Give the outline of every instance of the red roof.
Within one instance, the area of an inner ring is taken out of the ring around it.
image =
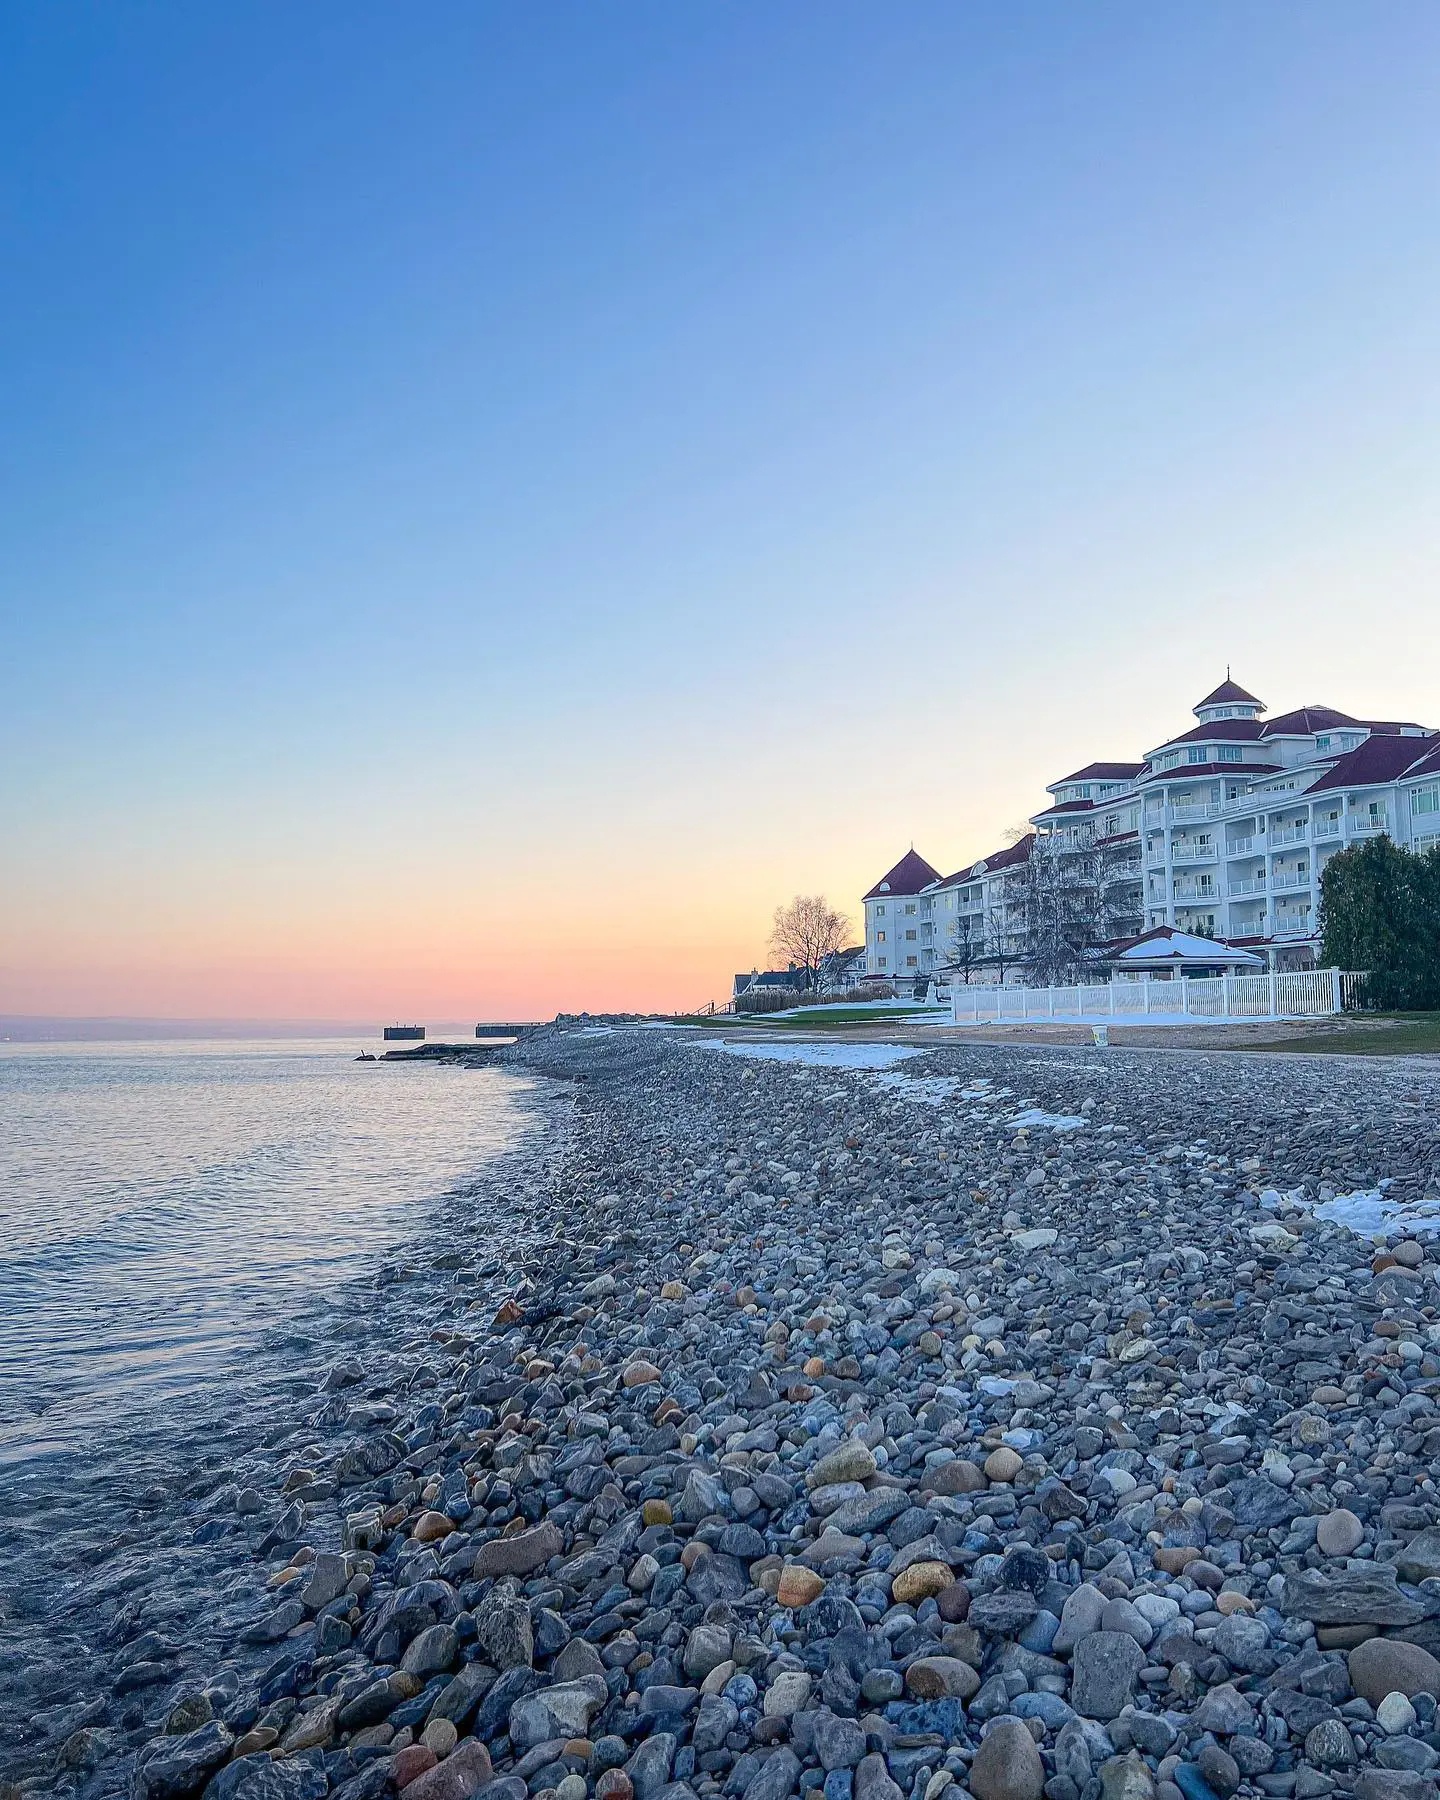
[[[1321,706],[1307,706],[1267,721],[1263,728],[1263,735],[1267,737],[1283,735],[1307,735],[1341,726],[1358,726],[1361,722],[1332,708]]]
[[[987,873],[1028,862],[1035,842],[1035,833],[1029,833],[1014,844],[980,859],[946,878],[942,885],[946,888],[962,884],[974,878],[980,863],[984,864]]]
[[[1337,760],[1308,791],[1309,793],[1388,783],[1411,773],[1429,773],[1431,766],[1440,767],[1440,747],[1433,738],[1419,739],[1395,736],[1373,736]]]
[[[1256,719],[1228,719],[1203,723],[1165,742],[1160,749],[1193,742],[1234,740],[1245,741],[1257,741],[1264,735],[1265,729]]]
[[[912,849],[862,898],[866,900],[891,895],[908,896],[917,894],[940,878],[940,873]]]
[[[1210,694],[1200,701],[1193,710],[1197,713],[1203,708],[1229,704],[1242,704],[1253,705],[1261,711],[1265,710],[1264,703],[1231,680],[1227,674],[1226,680]]]
[[[1144,763],[1112,762],[1094,762],[1050,785],[1050,789],[1078,781],[1100,781],[1129,780],[1138,775],[1144,767]]]

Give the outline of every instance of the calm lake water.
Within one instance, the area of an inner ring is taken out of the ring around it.
[[[196,1395],[298,1297],[363,1270],[422,1224],[425,1203],[464,1182],[535,1127],[527,1077],[500,1071],[356,1063],[360,1042],[325,1041],[0,1046],[0,1466],[97,1448],[114,1436],[119,1419]]]

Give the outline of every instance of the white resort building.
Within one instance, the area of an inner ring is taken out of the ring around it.
[[[945,878],[912,849],[865,896],[865,975],[898,981],[948,970],[982,981],[1016,979],[1037,959],[1037,919],[1062,919],[1069,938],[1097,963],[1151,929],[1170,927],[1258,952],[1272,969],[1314,967],[1319,938],[1320,874],[1331,855],[1383,832],[1402,847],[1421,851],[1440,844],[1440,732],[1416,724],[1362,720],[1316,705],[1267,720],[1265,704],[1228,679],[1193,708],[1198,725],[1147,751],[1138,762],[1094,762],[1049,785],[1050,803],[1031,817],[1035,832]]]

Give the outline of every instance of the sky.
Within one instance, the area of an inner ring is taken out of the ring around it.
[[[777,902],[819,891],[847,909],[912,843],[946,873],[999,846],[1059,776],[1094,758],[1134,758],[1176,732],[1226,668],[1277,711],[1308,702],[1440,725],[1440,17],[1431,0],[1257,5],[736,3],[188,5],[0,5],[0,1013],[417,1019],[701,1005],[759,962]]]

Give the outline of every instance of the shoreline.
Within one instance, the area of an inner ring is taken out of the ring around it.
[[[265,1609],[264,1575],[256,1549],[289,1503],[280,1488],[295,1448],[343,1443],[345,1405],[368,1391],[324,1386],[331,1371],[363,1354],[370,1385],[381,1386],[408,1367],[406,1349],[460,1282],[480,1294],[504,1279],[500,1263],[476,1251],[457,1272],[450,1246],[463,1231],[483,1243],[549,1229],[547,1160],[563,1121],[560,1087],[537,1078],[520,1083],[518,1132],[505,1147],[485,1150],[464,1176],[442,1189],[397,1189],[395,1201],[414,1216],[357,1271],[288,1293],[256,1325],[249,1349],[238,1348],[173,1391],[123,1395],[114,1404],[114,1449],[92,1439],[16,1457],[3,1469],[5,1561],[0,1588],[0,1795],[62,1792],[129,1793],[128,1761],[164,1718],[166,1696],[195,1689],[231,1661],[242,1672],[265,1652],[243,1636]]]
[[[257,1541],[246,1630],[268,1640],[240,1670],[150,1689],[145,1724],[173,1728],[134,1749],[81,1726],[69,1768],[34,1790],[143,1800],[777,1800],[823,1786],[827,1800],[1310,1800],[1353,1787],[1363,1800],[1426,1800],[1439,1763],[1433,1678],[1418,1660],[1440,1650],[1440,1580],[1420,1579],[1440,1450],[1433,1235],[1374,1271],[1372,1247],[1314,1212],[1328,1185],[1389,1180],[1400,1204],[1440,1186],[1435,1081],[1427,1072],[1291,1061],[937,1046],[879,1077],[743,1058],[657,1032],[539,1033],[500,1060],[572,1084],[573,1114],[504,1301],[466,1293],[483,1260],[459,1210],[423,1337],[391,1345],[370,1325],[327,1403],[345,1445],[311,1447],[295,1429],[274,1446],[284,1493],[259,1497],[273,1522]],[[1433,1686],[1377,1723],[1364,1661],[1409,1656]],[[414,1359],[365,1423],[374,1354]],[[1324,1546],[1356,1533],[1360,1571]]]

